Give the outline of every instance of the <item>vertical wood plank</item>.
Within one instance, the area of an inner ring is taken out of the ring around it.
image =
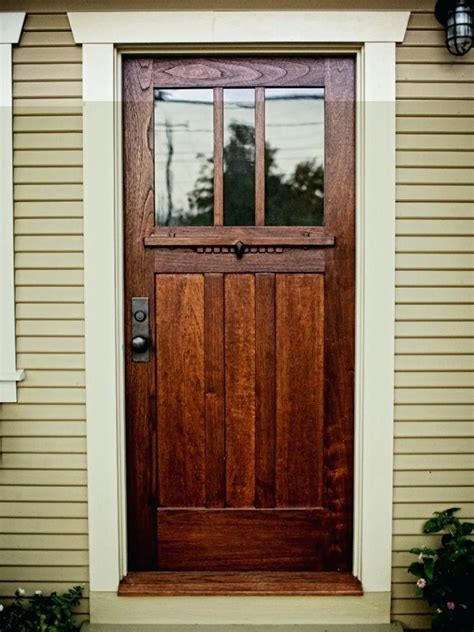
[[[196,507],[205,505],[205,426],[204,379],[204,276],[197,274],[185,275],[156,275],[156,321],[158,396],[158,454],[159,476],[159,500],[161,506]]]
[[[218,226],[222,226],[224,222],[224,164],[223,145],[224,127],[223,104],[223,88],[214,88],[214,225]]]
[[[226,430],[226,504],[230,507],[246,507],[253,506],[255,501],[255,285],[254,276],[249,274],[230,274],[225,276],[225,358]]]
[[[206,426],[206,507],[225,507],[225,405],[224,382],[224,289],[223,274],[205,274],[205,374],[206,386],[205,390]]]
[[[313,507],[322,503],[323,444],[323,397],[324,295],[323,276],[306,274],[277,274],[276,279],[276,352],[277,358],[276,385],[276,504],[280,507]]]
[[[325,348],[331,352],[326,354],[325,371],[325,418],[324,453],[325,505],[332,514],[333,535],[328,551],[328,556],[335,568],[350,570],[352,561],[353,469],[354,431],[355,279],[355,63],[353,58],[326,58],[325,63],[326,68],[325,91],[325,223],[327,232],[336,236],[336,248],[326,250],[326,267]]]
[[[125,59],[123,68],[124,190],[124,250],[125,301],[124,305],[126,380],[127,511],[128,547],[128,569],[133,570],[151,570],[156,567],[156,507],[157,503],[156,474],[156,442],[154,336],[153,326],[150,327],[150,363],[133,363],[130,342],[132,337],[130,300],[134,296],[149,296],[150,315],[154,313],[154,285],[152,255],[142,247],[143,235],[152,232],[154,224],[154,148],[153,125],[153,60],[149,58]]]
[[[257,87],[255,90],[255,181],[255,224],[262,227],[265,223],[265,88]]]
[[[256,274],[256,422],[255,436],[256,444],[256,463],[255,467],[256,485],[256,507],[273,507],[275,503],[275,274]]]

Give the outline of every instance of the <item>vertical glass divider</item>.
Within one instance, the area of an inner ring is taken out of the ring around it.
[[[255,114],[255,225],[260,226],[265,225],[265,88],[258,86],[255,90],[255,101],[256,105]]]
[[[222,226],[224,222],[224,207],[223,158],[223,92],[223,88],[214,88],[214,225],[218,226]]]

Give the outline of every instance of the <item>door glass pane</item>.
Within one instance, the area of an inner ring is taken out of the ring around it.
[[[213,89],[161,89],[155,91],[155,223],[160,226],[197,225],[213,225]]]
[[[266,225],[322,225],[324,218],[324,88],[267,88],[265,92],[265,169]]]
[[[223,94],[224,122],[223,148],[224,158],[224,225],[254,225],[255,189],[255,94],[253,89],[225,89]]]

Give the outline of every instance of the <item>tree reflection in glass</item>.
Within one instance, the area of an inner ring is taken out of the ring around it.
[[[322,225],[324,216],[324,88],[266,88],[265,93],[265,201],[267,225]]]
[[[266,88],[265,93],[265,225],[322,225],[324,221],[324,90],[319,88]],[[155,91],[155,171],[156,223],[163,226],[180,225],[213,225],[214,204],[213,89],[177,89]],[[253,89],[224,89],[224,225],[255,225],[255,105]]]
[[[213,89],[170,89],[155,91],[155,224],[162,226],[185,225],[213,225]],[[197,206],[194,194],[196,188],[200,188],[201,206]],[[206,177],[203,181],[200,175],[205,168]]]
[[[224,224],[233,226],[244,225],[254,225],[255,220],[255,89],[224,89],[224,150]]]

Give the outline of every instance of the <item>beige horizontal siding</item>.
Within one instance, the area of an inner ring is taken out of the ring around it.
[[[17,336],[18,366],[26,370],[26,379],[18,387],[18,404],[3,405],[1,409],[2,465],[0,472],[1,495],[0,598],[10,597],[19,584],[27,590],[66,590],[74,584],[88,584],[88,553],[84,373],[82,237],[82,183],[81,48],[74,45],[66,14],[39,14],[27,16],[20,44],[13,52],[14,106],[14,191],[15,205]],[[88,596],[78,610],[87,619]]]
[[[20,583],[27,589],[62,590],[76,583],[87,583],[87,526],[84,386],[83,321],[81,48],[75,47],[61,0],[28,1],[37,13],[28,15],[20,45],[14,49],[14,145],[18,366],[27,370],[27,378],[19,390],[19,404],[2,407],[3,463],[0,473],[3,494],[0,509],[4,545],[0,551],[0,596],[9,596]],[[459,503],[466,518],[474,518],[473,377],[474,266],[472,213],[474,154],[473,55],[455,60],[444,48],[444,35],[433,16],[433,0],[400,0],[386,3],[387,8],[405,8],[413,10],[405,43],[397,48],[397,221],[394,521],[393,558],[393,616],[409,629],[428,626],[426,606],[415,596],[413,580],[405,571],[412,558],[406,551],[412,546],[437,540],[420,535],[422,525],[432,512]],[[348,1],[347,8],[380,8],[380,0]],[[231,0],[225,8],[258,8],[248,0]],[[116,0],[114,9],[131,9],[130,0]],[[142,0],[135,9],[155,9],[151,0]],[[341,8],[340,2],[326,0],[325,8]],[[260,0],[259,7],[276,8],[273,1]],[[173,2],[164,0],[162,8],[175,9]],[[81,0],[76,0],[67,6],[82,9]],[[201,8],[212,8],[212,1],[203,0]],[[292,8],[306,7],[305,0],[292,4]],[[5,0],[7,9],[14,10],[13,0]],[[111,8],[108,0],[96,8]],[[87,614],[87,600],[80,609]]]
[[[438,542],[438,538],[421,535],[423,523],[435,511],[455,505],[462,507],[465,518],[474,518],[474,309],[473,203],[474,199],[474,72],[472,55],[457,61],[445,51],[443,34],[431,11],[412,13],[405,43],[397,48],[397,217],[395,429],[393,572],[392,616],[408,629],[429,627],[428,607],[415,595],[414,578],[405,571],[413,558],[406,552],[413,546]]]

